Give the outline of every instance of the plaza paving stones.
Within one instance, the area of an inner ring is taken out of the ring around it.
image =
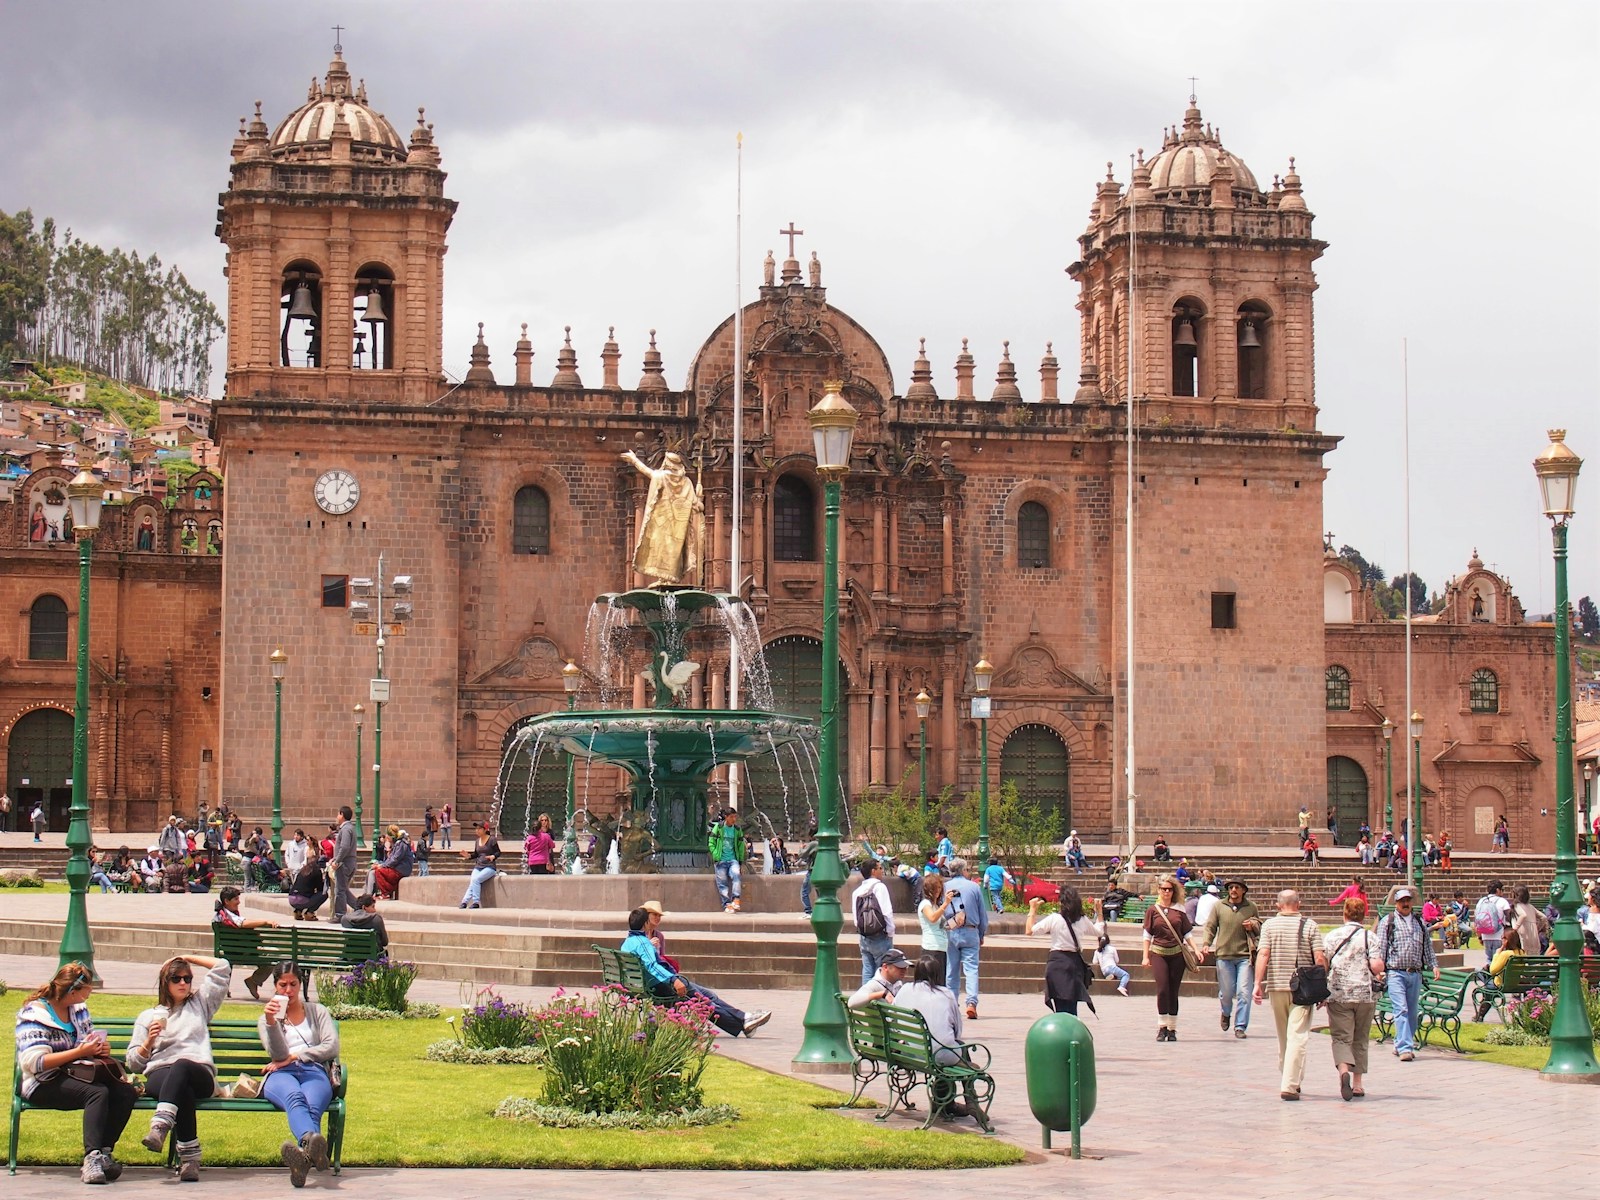
[[[1027,1104],[1022,1049],[1027,1028],[1044,1011],[1038,995],[986,997],[966,1035],[991,1047],[998,1090],[992,1113],[999,1135],[1031,1151],[1029,1163],[987,1171],[881,1173],[653,1172],[647,1181],[634,1172],[349,1169],[338,1179],[314,1176],[305,1189],[396,1198],[450,1195],[466,1198],[532,1190],[575,1200],[613,1200],[620,1191],[662,1198],[746,1195],[831,1197],[896,1195],[934,1187],[942,1193],[1121,1200],[1196,1189],[1238,1200],[1287,1197],[1368,1198],[1396,1177],[1411,1181],[1402,1190],[1465,1198],[1502,1196],[1513,1174],[1521,1194],[1566,1182],[1573,1168],[1595,1163],[1592,1108],[1600,1090],[1551,1085],[1529,1071],[1466,1060],[1446,1050],[1426,1049],[1409,1065],[1375,1045],[1365,1101],[1341,1102],[1327,1039],[1313,1034],[1302,1104],[1279,1100],[1275,1040],[1269,1009],[1256,1008],[1246,1041],[1220,1031],[1215,1000],[1185,996],[1176,1044],[1156,1043],[1153,998],[1120,998],[1109,986],[1095,986],[1099,1015],[1084,1014],[1096,1038],[1099,1108],[1084,1130],[1085,1160],[1071,1161],[1064,1133],[1046,1156]],[[774,1010],[774,1020],[753,1038],[723,1039],[722,1053],[785,1075],[801,1039],[805,992],[727,989],[731,1003]],[[0,1186],[5,1197],[83,1196],[75,1167],[25,1168]],[[205,1180],[236,1195],[289,1190],[283,1169],[216,1169]],[[178,1186],[166,1172],[132,1168],[113,1189],[117,1196],[171,1196]],[[154,974],[149,964],[99,962],[109,990],[143,992]],[[0,979],[28,987],[52,972],[55,959],[0,956]],[[459,988],[440,981],[418,981],[412,996],[448,1005],[459,1002]],[[507,998],[542,1001],[550,989],[504,987]],[[23,903],[49,905],[57,921],[66,898],[38,896]],[[881,1080],[867,1094],[883,1099]]]

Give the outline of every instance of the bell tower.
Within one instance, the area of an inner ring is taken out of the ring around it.
[[[305,102],[269,133],[259,103],[233,143],[229,189],[220,196],[218,235],[228,248],[229,322],[226,389],[231,397],[278,396],[329,402],[426,403],[436,398],[442,375],[442,293],[446,234],[456,206],[443,192],[445,172],[422,108],[408,144],[368,101],[364,80],[354,85],[338,45],[323,80],[312,80]]]

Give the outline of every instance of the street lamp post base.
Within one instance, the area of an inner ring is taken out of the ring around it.
[[[1593,1073],[1583,1074],[1559,1072],[1539,1072],[1539,1079],[1553,1083],[1572,1084],[1600,1085],[1600,1073]]]
[[[791,1061],[790,1068],[792,1072],[799,1075],[849,1075],[853,1069],[853,1062],[849,1060],[843,1061]]]

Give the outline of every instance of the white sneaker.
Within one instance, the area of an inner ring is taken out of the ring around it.
[[[1119,994],[1125,997],[1129,996],[1130,992],[1126,986],[1122,986],[1117,989],[1118,993]]]
[[[772,1014],[768,1011],[757,1011],[746,1015],[743,1030],[745,1036],[751,1036],[755,1030],[770,1021]]]

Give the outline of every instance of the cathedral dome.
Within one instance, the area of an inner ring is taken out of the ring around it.
[[[1225,150],[1216,134],[1207,126],[1202,126],[1200,112],[1192,97],[1182,128],[1168,133],[1161,151],[1149,164],[1151,189],[1158,195],[1209,191],[1212,179],[1225,159],[1233,172],[1235,192],[1259,193],[1259,188],[1255,177],[1243,160]]]
[[[320,84],[313,80],[305,103],[280,124],[270,139],[270,152],[274,158],[302,161],[324,159],[330,155],[332,137],[341,120],[348,130],[355,156],[404,163],[407,151],[401,136],[387,119],[368,105],[364,82],[352,90],[350,75],[337,47],[326,76]]]

